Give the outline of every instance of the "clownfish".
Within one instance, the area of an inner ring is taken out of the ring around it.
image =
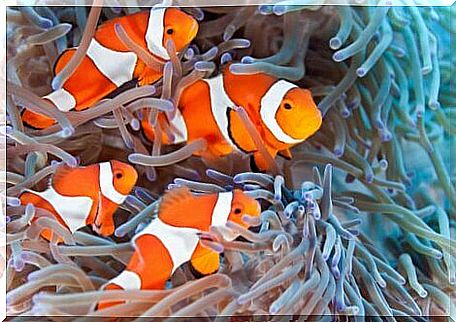
[[[125,270],[101,288],[108,290],[122,289],[126,290],[139,289],[164,289],[166,281],[170,278],[177,268],[186,262],[190,262],[191,269],[198,275],[209,275],[219,270],[220,261],[218,253],[202,245],[199,238],[199,232],[208,231],[210,226],[220,227],[225,239],[233,240],[239,235],[224,227],[227,221],[232,221],[246,228],[250,226],[241,218],[245,215],[257,217],[261,214],[260,204],[256,200],[237,189],[233,191],[200,195],[193,195],[186,186],[167,191],[160,203],[157,217],[141,231],[133,237],[132,241],[136,250]],[[98,303],[97,310],[116,304],[112,302],[102,302]]]
[[[238,105],[243,107],[262,138],[267,149],[273,158],[278,154],[290,159],[291,155],[290,148],[311,136],[319,129],[322,123],[322,116],[313,99],[310,90],[300,88],[294,84],[287,81],[278,79],[263,73],[259,73],[251,75],[237,75],[230,72],[228,66],[224,71],[215,77],[198,81],[186,88],[181,95],[176,113],[170,120],[161,115],[160,122],[167,122],[175,134],[173,142],[169,142],[167,135],[162,137],[162,142],[168,144],[189,143],[199,138],[204,138],[207,142],[209,155],[216,157],[225,156],[235,151],[243,153],[253,153],[254,164],[261,170],[266,170],[266,164],[261,155],[256,149],[254,142],[238,114],[231,108]],[[147,119],[142,119],[142,127],[145,135],[149,140],[154,141],[154,131]]]
[[[130,38],[144,49],[148,51],[159,60],[166,61],[170,59],[165,47],[168,40],[172,40],[178,53],[194,39],[198,31],[198,23],[193,17],[175,8],[155,7],[149,10],[113,19],[102,24],[98,28],[88,48],[87,53],[80,64],[62,87],[43,97],[55,105],[60,111],[65,112],[72,110],[80,111],[86,109],[102,99],[122,85],[137,78],[139,85],[151,84],[162,78],[162,71],[150,68],[134,53],[129,50],[116,35],[115,25],[120,24]],[[22,115],[22,119],[25,124],[37,129],[43,129],[55,124],[55,120],[46,116],[25,109]],[[72,48],[63,52],[58,59],[54,67],[54,74],[58,74],[76,52],[76,48]]]
[[[51,178],[48,188],[42,192],[27,190],[18,197],[23,205],[30,203],[36,207],[45,209],[54,215],[57,221],[73,233],[83,226],[90,225],[99,235],[108,236],[114,232],[114,224],[113,215],[119,205],[123,203],[135,184],[138,176],[136,171],[132,166],[115,160],[110,161],[82,167],[72,168],[66,165],[59,166]],[[41,233],[44,238],[51,240],[53,231],[46,229]]]

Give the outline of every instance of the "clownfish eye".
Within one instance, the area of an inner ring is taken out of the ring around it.
[[[235,208],[234,213],[234,214],[238,215],[241,214],[242,210],[239,208]]]
[[[116,179],[120,179],[124,176],[123,175],[121,172],[117,172],[115,175]]]
[[[285,103],[284,106],[285,109],[287,110],[291,110],[292,108],[292,107],[289,103]]]
[[[166,32],[168,35],[172,35],[174,32],[173,28],[168,28],[166,31]]]

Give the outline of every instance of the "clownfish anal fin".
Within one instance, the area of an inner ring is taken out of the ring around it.
[[[220,258],[219,254],[203,246],[199,243],[190,261],[190,266],[192,271],[196,277],[201,277],[212,274],[217,272],[220,266]]]
[[[291,149],[286,149],[278,151],[278,155],[282,156],[283,157],[288,160],[291,160],[292,158],[292,154],[290,150]]]

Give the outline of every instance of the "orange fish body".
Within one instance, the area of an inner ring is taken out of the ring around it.
[[[126,269],[106,285],[104,289],[163,289],[166,282],[178,267],[189,261],[193,270],[202,275],[214,274],[219,268],[219,254],[212,250],[204,247],[199,241],[198,232],[209,231],[210,226],[220,227],[226,239],[232,240],[238,236],[223,228],[228,220],[248,228],[248,224],[241,219],[243,215],[259,216],[261,211],[259,203],[239,190],[195,196],[186,188],[177,188],[166,193],[160,205],[158,216],[138,234],[134,236],[133,240],[135,251]],[[114,305],[113,301],[98,304],[98,309]]]
[[[199,138],[205,138],[208,144],[208,153],[216,157],[224,156],[235,151],[246,153],[253,153],[255,163],[260,169],[265,170],[266,166],[242,120],[231,107],[236,106],[242,106],[245,110],[262,138],[269,153],[274,157],[279,153],[291,157],[288,149],[305,140],[320,128],[322,121],[321,114],[312,98],[310,90],[302,89],[291,83],[265,74],[243,75],[232,74],[227,67],[224,72],[213,78],[201,80],[185,89],[178,104],[178,111],[173,119],[168,121],[177,134],[173,142],[166,142],[167,137],[161,138],[167,143],[191,142]],[[143,120],[142,124],[145,134],[150,140],[154,140],[154,132],[147,120]]]
[[[162,78],[162,71],[151,69],[122,43],[115,31],[115,25],[120,24],[131,39],[158,59],[164,61],[170,59],[165,47],[168,40],[172,39],[177,52],[181,50],[191,42],[198,30],[198,24],[194,18],[175,8],[167,8],[155,7],[150,10],[140,12],[108,21],[99,26],[84,58],[74,72],[61,88],[43,97],[50,101],[60,110],[64,112],[72,110],[81,111],[91,106],[112,92],[123,84],[134,79],[138,80],[140,85],[151,84]],[[23,121],[30,126],[40,129],[47,128],[56,122],[51,118],[25,110],[22,116]],[[75,53],[76,47],[63,52],[57,61],[54,70],[55,74],[59,73]]]
[[[104,236],[111,235],[114,231],[113,215],[120,204],[124,201],[136,182],[137,178],[136,170],[127,164],[114,160],[109,162],[105,162],[84,167],[71,168],[65,165],[58,168],[53,176],[48,188],[42,192],[28,190],[20,196],[21,204],[26,205],[31,202],[35,207],[42,208],[51,212],[60,223],[72,232],[86,225],[91,225],[96,232]],[[49,240],[52,240],[52,232],[44,229],[42,236]]]

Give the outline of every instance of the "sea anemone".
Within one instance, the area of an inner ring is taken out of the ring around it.
[[[83,56],[99,22],[145,9],[137,6],[122,7],[123,0],[115,7],[96,7],[103,3],[96,0],[93,7],[70,7],[48,6],[7,8],[7,119],[1,133],[6,136],[7,162],[3,199],[7,203],[6,244],[7,314],[29,316],[76,315],[80,321],[103,315],[180,317],[197,316],[219,321],[229,316],[274,315],[279,321],[284,315],[317,316],[323,320],[348,316],[361,321],[366,317],[421,320],[421,316],[448,316],[456,320],[455,294],[456,288],[456,173],[451,152],[456,146],[456,98],[449,85],[455,80],[455,56],[451,54],[455,7],[417,7],[411,0],[396,8],[382,0],[375,6],[324,6],[324,0],[301,6],[290,0],[257,6],[184,7],[185,1],[177,3],[200,22],[198,36],[185,52],[164,64],[146,52],[141,52],[120,28],[115,31],[128,47],[151,64],[162,64],[163,79],[150,86],[137,87],[130,83],[86,111],[62,113],[40,98],[62,83],[76,68],[69,65],[53,79],[51,67],[61,52],[76,45]],[[266,73],[310,89],[324,117],[322,128],[308,140],[292,149],[293,159],[271,158],[242,107],[234,107],[268,163],[268,173],[253,173],[248,156],[235,154],[216,160],[191,156],[208,145],[204,138],[182,146],[166,146],[158,139],[150,143],[140,131],[140,121],[147,116],[157,133],[172,133],[155,121],[159,113],[173,113],[183,89],[202,78],[216,75],[227,61],[233,74]],[[255,229],[247,230],[231,222],[226,225],[242,236],[235,241],[226,241],[215,227],[208,233],[212,241],[205,246],[224,252],[219,273],[197,279],[186,264],[176,271],[165,290],[102,291],[99,287],[121,272],[133,252],[131,237],[155,217],[164,190],[186,185],[195,193],[217,192],[239,188],[261,201],[263,211]],[[113,159],[133,163],[141,178],[116,215],[116,234],[111,238],[98,237],[87,227],[71,234],[43,209],[21,205],[17,197],[25,188],[44,189],[48,178],[62,162],[73,167]],[[57,124],[43,131],[24,127],[20,115],[22,103],[57,120]],[[123,304],[94,312],[94,303],[103,300],[125,300]],[[64,242],[42,240],[39,232],[50,227]],[[168,43],[168,51],[171,55],[174,44]]]

